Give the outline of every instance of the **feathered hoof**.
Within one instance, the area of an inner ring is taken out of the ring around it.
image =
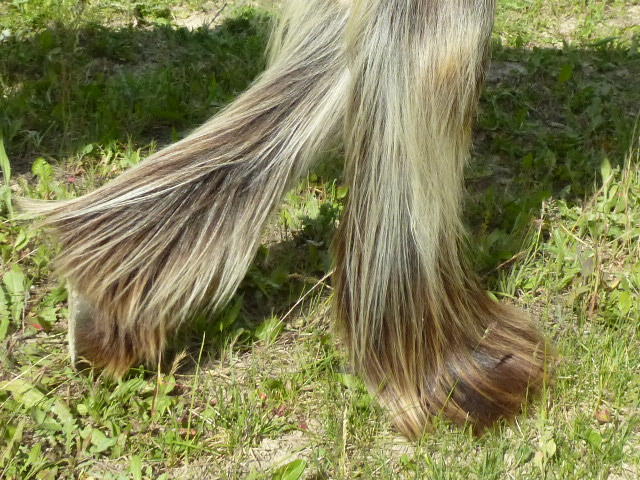
[[[115,317],[104,314],[75,287],[70,284],[69,289],[69,327],[68,331],[70,356],[73,367],[80,371],[92,368],[104,371],[109,377],[120,378],[131,368],[140,364],[151,365],[160,360],[160,354],[164,348],[166,337],[162,326],[149,322],[144,323],[146,328],[142,329],[135,323],[126,326]]]
[[[511,419],[520,413],[525,405],[540,394],[549,376],[549,362],[553,355],[547,343],[538,330],[531,326],[526,318],[520,318],[513,323],[498,321],[488,327],[480,343],[476,346],[469,346],[468,352],[461,352],[450,360],[449,367],[454,383],[451,409],[446,409],[457,424],[467,423],[473,425],[479,434],[500,419]],[[504,314],[512,313],[511,318],[523,315],[516,308],[500,306]]]
[[[95,315],[92,305],[80,294],[76,288],[69,284],[67,288],[68,292],[69,323],[68,328],[68,335],[69,351],[72,367],[79,371],[85,370],[91,366],[91,363],[85,358],[85,354],[90,350],[84,343],[84,337],[78,333],[91,328]]]
[[[406,396],[393,395],[397,398],[385,398],[385,392],[407,392],[407,384],[381,392],[381,401],[390,407],[393,422],[398,430],[409,438],[418,439],[432,427],[434,417],[439,417],[460,426],[470,426],[475,434],[480,435],[499,420],[511,420],[522,412],[523,408],[540,394],[549,377],[549,366],[554,353],[542,335],[518,309],[490,302],[495,321],[487,327],[479,342],[459,342],[453,341],[439,368],[434,375],[423,375],[424,383],[415,386],[413,405],[406,401]]]

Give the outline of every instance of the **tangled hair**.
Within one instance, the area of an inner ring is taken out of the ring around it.
[[[267,220],[288,188],[311,167],[318,152],[333,138],[343,136],[346,153],[346,175],[351,192],[335,240],[336,266],[334,277],[337,326],[355,368],[382,404],[387,407],[397,428],[411,439],[421,436],[435,415],[481,427],[519,412],[528,395],[540,390],[547,366],[546,341],[519,310],[491,300],[460,256],[464,232],[459,216],[464,163],[468,155],[472,122],[487,61],[494,0],[290,0],[272,37],[269,67],[235,102],[183,140],[165,148],[105,186],[81,198],[60,202],[22,201],[24,210],[44,217],[43,224],[53,230],[64,248],[56,261],[57,270],[70,281],[72,295],[72,353],[118,377],[136,362],[154,363],[168,338],[195,308],[218,308],[233,294],[251,262]]]

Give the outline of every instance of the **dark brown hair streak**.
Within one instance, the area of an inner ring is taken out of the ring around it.
[[[23,210],[44,217],[43,224],[55,232],[63,247],[55,267],[69,282],[74,301],[72,351],[118,377],[136,362],[155,363],[168,337],[195,308],[219,308],[234,292],[250,264],[265,224],[286,190],[311,167],[317,155],[330,139],[342,133],[346,150],[346,174],[351,192],[335,239],[336,267],[334,276],[337,325],[355,368],[381,403],[387,407],[397,428],[411,439],[421,436],[435,415],[481,427],[517,413],[530,395],[541,390],[549,360],[546,341],[520,310],[491,300],[459,254],[464,233],[459,217],[463,169],[469,151],[471,126],[485,69],[494,8],[493,0],[290,0],[272,37],[269,67],[244,94],[215,117],[181,141],[167,147],[103,187],[83,197],[62,202],[21,201]]]

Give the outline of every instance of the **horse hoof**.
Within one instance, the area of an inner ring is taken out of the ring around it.
[[[79,333],[81,330],[86,329],[88,325],[92,323],[95,317],[94,309],[90,302],[78,292],[76,288],[71,285],[68,286],[69,321],[68,336],[70,357],[73,368],[78,371],[86,369],[90,367],[90,363],[83,357],[82,352],[86,351],[86,345],[83,345],[83,338]]]

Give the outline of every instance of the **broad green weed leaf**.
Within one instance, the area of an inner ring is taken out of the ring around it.
[[[11,177],[11,165],[5,150],[2,134],[0,132],[0,169],[2,172],[3,180],[3,184],[0,188],[0,201],[4,201],[11,218],[13,216],[13,212],[11,198],[12,193],[9,184]]]
[[[30,239],[30,235],[23,229],[19,231],[15,241],[14,242],[14,250],[18,251],[21,250],[26,246]]]
[[[42,444],[40,443],[35,444],[29,453],[27,465],[32,465],[40,461],[41,460],[42,450]]]
[[[50,306],[41,306],[36,315],[36,317],[41,324],[44,323],[45,329],[49,328],[52,324],[56,322],[57,318],[57,308]]]
[[[524,444],[518,448],[515,454],[517,464],[522,465],[530,461],[535,453],[534,449],[528,445]]]
[[[34,162],[32,166],[32,174],[39,176],[41,181],[49,181],[53,176],[53,169],[51,165],[43,158],[39,156]]]
[[[336,380],[338,382],[344,386],[352,390],[363,390],[365,387],[364,382],[358,376],[350,374],[344,373],[336,373],[334,377]]]
[[[4,466],[6,461],[11,458],[13,451],[15,446],[20,444],[22,441],[25,420],[22,420],[18,425],[5,448],[0,459],[0,468]]]
[[[258,339],[263,341],[267,344],[270,344],[275,341],[275,340],[283,330],[284,326],[283,322],[282,322],[278,317],[274,316],[262,322],[255,330],[255,335]]]
[[[273,475],[272,480],[297,480],[301,478],[307,466],[306,461],[299,459],[291,462],[279,468]]]
[[[61,285],[54,290],[47,294],[43,302],[45,304],[48,306],[54,306],[63,301],[67,300],[68,294],[66,287]]]
[[[602,446],[602,437],[597,431],[593,430],[591,430],[588,435],[587,440],[590,445],[596,450],[600,450]]]
[[[5,339],[7,334],[10,321],[9,301],[4,289],[0,287],[0,343]]]
[[[549,438],[541,447],[541,449],[545,455],[546,458],[550,458],[554,456],[556,452],[557,447],[555,441],[551,438]]]
[[[136,377],[131,379],[124,382],[118,386],[117,393],[124,396],[129,396],[134,393],[143,390],[147,386],[147,382],[142,378]]]
[[[3,138],[2,134],[0,134],[0,170],[2,171],[4,183],[6,185],[8,185],[11,178],[11,165],[5,150]]]
[[[634,305],[634,300],[631,294],[627,290],[620,293],[618,300],[618,305],[621,313],[626,314],[630,313]]]
[[[13,215],[13,211],[11,198],[12,192],[8,185],[0,185],[0,206],[3,202],[7,207],[7,211],[9,212],[9,216],[12,217]]]
[[[46,403],[52,405],[48,410],[55,415],[64,423],[73,422],[74,418],[67,405],[57,396],[46,395],[39,390],[35,385],[22,379],[15,379],[0,383],[0,390],[4,390],[9,392],[17,402],[21,404],[24,408],[28,409],[36,407],[41,407]]]
[[[138,455],[133,455],[131,458],[130,467],[130,471],[132,476],[134,480],[142,480],[142,458]]]
[[[91,433],[91,444],[93,445],[91,448],[91,452],[95,453],[99,453],[109,449],[115,445],[117,441],[117,438],[110,438],[106,436],[103,432],[97,429],[93,429]]]
[[[14,321],[20,321],[25,304],[25,296],[27,288],[27,280],[21,268],[15,263],[11,269],[3,275],[3,282],[9,295],[11,315]]]
[[[558,80],[559,83],[564,83],[571,79],[573,75],[574,68],[572,64],[566,64],[562,65],[560,74]]]
[[[37,389],[33,384],[21,379],[14,379],[14,380],[2,382],[0,384],[0,390],[8,391],[20,405],[27,409],[41,405],[47,398],[44,394]]]
[[[48,194],[52,189],[52,183],[54,175],[53,168],[44,158],[40,157],[35,160],[35,161],[32,167],[33,174],[38,176],[40,181],[39,186],[39,190],[40,194],[44,196]]]
[[[26,289],[26,278],[21,268],[16,264],[14,264],[11,269],[3,275],[3,282],[5,285],[9,294],[14,297],[23,297]]]

